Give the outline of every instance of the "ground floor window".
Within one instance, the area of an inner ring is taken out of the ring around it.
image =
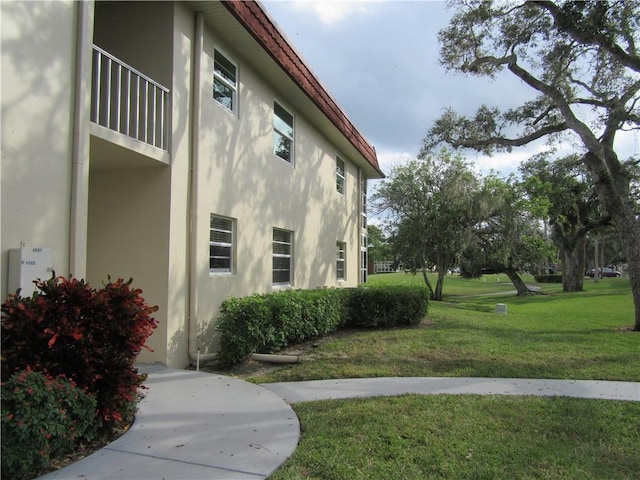
[[[272,256],[273,260],[272,275],[272,280],[274,285],[289,285],[293,284],[292,277],[293,249],[293,232],[274,228],[273,231]]]
[[[337,280],[346,280],[346,244],[342,242],[336,242],[336,264]]]
[[[234,220],[232,219],[211,214],[210,219],[209,260],[209,265],[210,273],[233,273],[234,269]]]
[[[361,248],[360,271],[360,283],[367,283],[368,265],[368,240],[366,235],[361,235]]]

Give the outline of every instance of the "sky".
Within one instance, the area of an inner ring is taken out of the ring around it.
[[[446,26],[452,13],[442,1],[370,0],[366,1],[348,0],[319,1],[307,0],[262,0],[262,4],[299,54],[358,129],[376,149],[381,168],[387,174],[392,167],[416,156],[426,132],[447,107],[452,107],[458,114],[473,115],[481,104],[506,108],[514,107],[533,97],[532,90],[511,74],[505,73],[492,80],[449,73],[439,64],[438,31]],[[475,162],[477,171],[485,173],[492,169],[504,175],[517,171],[518,163],[547,148],[544,141],[505,153],[487,157],[468,151],[463,152],[466,158]],[[619,152],[627,156],[638,153],[640,138],[631,135],[621,139]],[[570,142],[564,145],[566,152],[572,151]]]

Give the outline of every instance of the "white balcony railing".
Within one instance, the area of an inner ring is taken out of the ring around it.
[[[98,47],[93,45],[93,73],[91,121],[95,123],[166,151],[168,150],[168,128],[169,90]]]

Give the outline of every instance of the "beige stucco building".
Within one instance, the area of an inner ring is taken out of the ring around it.
[[[57,275],[74,275],[97,287],[108,277],[132,278],[149,304],[158,305],[159,326],[148,342],[153,351],[141,353],[141,361],[157,361],[172,367],[185,367],[199,352],[205,358],[216,350],[215,318],[224,298],[280,289],[355,286],[366,279],[366,179],[383,177],[374,150],[347,118],[257,2],[0,2],[2,46],[1,228],[2,298],[6,298],[19,267],[9,265],[10,251],[24,247],[51,248],[51,267]]]

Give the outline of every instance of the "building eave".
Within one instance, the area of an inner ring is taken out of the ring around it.
[[[320,82],[259,3],[254,1],[223,1],[222,3],[226,8],[297,86],[331,122],[356,150],[368,164],[375,173],[370,171],[368,177],[384,178],[384,174],[380,168],[375,150],[353,124]]]

